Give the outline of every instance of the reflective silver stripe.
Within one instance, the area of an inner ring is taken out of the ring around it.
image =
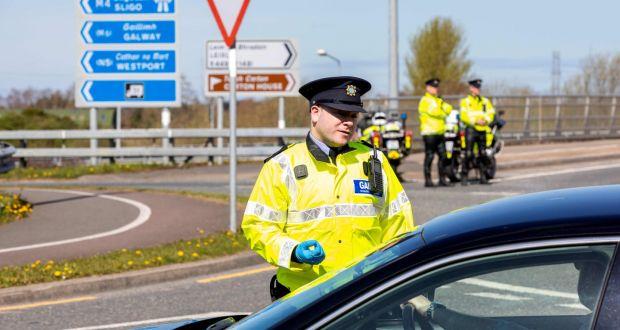
[[[397,195],[397,196],[394,200],[389,203],[389,213],[388,217],[391,217],[400,211],[405,204],[410,203],[410,202],[404,190]]]
[[[252,215],[257,217],[263,220],[275,222],[284,222],[283,212],[272,209],[262,204],[250,201],[248,201],[245,211],[244,215]]]
[[[377,212],[373,204],[336,204],[334,205],[327,205],[306,210],[298,211],[289,211],[287,222],[290,223],[298,223],[334,217],[369,217],[376,216]]]
[[[289,238],[285,238],[279,241],[280,246],[280,250],[278,258],[278,266],[284,267],[286,268],[290,268],[291,257],[293,250],[299,243],[298,241]]]
[[[288,191],[291,203],[288,208],[296,209],[296,204],[297,188],[295,178],[293,174],[292,166],[291,166],[289,158],[284,154],[281,154],[273,158],[279,164],[283,171],[281,179],[284,183]]]

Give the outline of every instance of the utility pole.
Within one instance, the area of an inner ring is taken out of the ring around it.
[[[391,99],[389,102],[389,110],[395,110],[399,107],[397,98],[399,93],[399,73],[398,66],[399,68],[398,58],[399,60],[398,51],[398,28],[397,5],[397,0],[390,0],[389,8],[390,6],[389,15],[389,38],[390,42],[389,47],[389,52],[390,56],[389,63],[389,85],[388,94]]]
[[[553,51],[552,56],[552,60],[551,83],[551,95],[559,95],[560,91],[561,77],[561,68],[560,51]]]

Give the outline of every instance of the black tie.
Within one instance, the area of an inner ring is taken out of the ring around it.
[[[330,159],[332,160],[335,165],[336,162],[336,158],[339,153],[340,153],[340,149],[338,148],[330,148],[329,150],[329,154],[328,154]]]

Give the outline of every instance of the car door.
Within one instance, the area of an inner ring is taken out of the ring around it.
[[[316,326],[331,329],[555,329],[565,330],[592,328],[595,321],[616,250],[616,241],[591,238],[566,241],[552,241],[510,245],[469,252],[445,258],[411,271],[380,286],[317,323]],[[422,315],[416,311],[411,302],[419,295],[434,305],[433,310]]]

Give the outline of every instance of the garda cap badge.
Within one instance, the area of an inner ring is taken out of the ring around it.
[[[353,85],[347,85],[346,88],[346,94],[349,96],[356,96],[357,91],[357,87]]]

